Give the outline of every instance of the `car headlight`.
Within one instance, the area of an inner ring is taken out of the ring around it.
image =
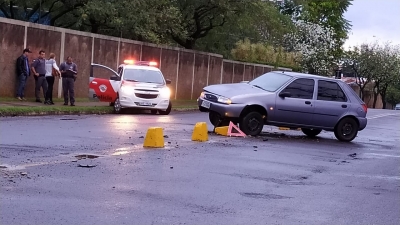
[[[202,91],[199,98],[204,98],[205,97],[205,93],[203,92]]]
[[[171,92],[169,88],[167,87],[160,89],[160,94],[161,98],[170,98]]]
[[[228,98],[224,97],[220,96],[219,98],[218,96],[218,102],[226,104],[230,104],[233,102]]]
[[[126,94],[130,95],[134,94],[134,88],[129,86],[121,86],[121,91],[125,93]]]

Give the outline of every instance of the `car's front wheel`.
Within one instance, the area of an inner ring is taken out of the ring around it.
[[[303,128],[301,129],[303,133],[309,137],[313,138],[320,134],[322,130],[320,129],[313,129]]]
[[[240,117],[240,121],[239,125],[241,130],[247,135],[256,136],[260,134],[264,126],[264,121],[262,115],[258,112],[254,111],[248,113],[241,118]]]
[[[341,141],[349,142],[351,141],[357,136],[359,127],[357,121],[356,123],[355,119],[347,117],[348,118],[344,118],[341,120],[339,122],[336,126],[334,132],[336,138]]]
[[[158,111],[160,115],[169,115],[172,109],[172,104],[170,101],[168,107],[166,110],[160,110]]]
[[[222,118],[222,117],[219,113],[212,111],[210,111],[209,114],[209,119],[211,123],[214,127],[226,126],[230,126],[229,125],[230,120]]]
[[[119,114],[122,112],[122,107],[120,103],[119,97],[117,97],[116,100],[115,100],[113,105],[114,113]]]

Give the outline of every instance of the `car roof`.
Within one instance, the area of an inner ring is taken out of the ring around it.
[[[159,68],[153,66],[137,65],[123,65],[123,68],[126,69],[142,69],[147,70],[160,71],[160,69],[157,69]]]
[[[286,74],[293,77],[300,78],[312,78],[323,79],[335,81],[338,81],[338,79],[334,79],[334,78],[317,75],[315,75],[309,74],[296,72],[286,71],[270,71],[274,73]]]

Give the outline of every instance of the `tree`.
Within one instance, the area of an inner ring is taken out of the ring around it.
[[[241,1],[235,0],[174,0],[173,3],[179,10],[182,16],[181,25],[186,31],[187,35],[183,37],[175,34],[171,32],[172,39],[177,43],[187,49],[194,49],[198,40],[207,36],[213,29],[224,26],[228,21],[236,17],[240,17],[243,12],[245,12],[247,7],[251,7],[256,0]]]
[[[383,46],[379,46],[376,50],[376,59],[375,64],[377,65],[377,69],[374,78],[374,98],[373,107],[375,108],[378,95],[382,97],[383,109],[386,109],[387,97],[387,92],[389,87],[392,87],[392,92],[399,86],[400,82],[400,46],[393,46],[387,43]]]
[[[291,16],[293,20],[301,20],[322,26],[323,28],[330,29],[333,31],[334,46],[332,55],[337,59],[339,59],[343,53],[341,48],[343,44],[347,38],[347,34],[350,30],[351,26],[349,21],[345,19],[343,15],[351,4],[352,0],[286,0],[279,6],[282,13]]]
[[[270,2],[256,1],[251,4],[247,4],[243,8],[243,12],[238,15],[239,16],[230,17],[223,26],[217,27],[213,29],[204,37],[196,41],[196,49],[209,52],[212,52],[224,55],[225,58],[232,58],[231,50],[235,48],[237,42],[248,39],[253,43],[265,43],[276,47],[280,45],[283,35],[292,29],[292,23],[289,17],[281,14],[275,5]]]
[[[249,39],[245,39],[244,41],[240,41],[236,43],[236,47],[232,51],[232,55],[235,60],[242,61],[257,63],[272,65],[279,67],[279,66],[292,68],[294,70],[298,70],[298,65],[295,60],[296,56],[295,53],[289,53],[284,51],[282,47],[276,47],[263,43],[251,43]]]
[[[389,103],[393,106],[400,103],[400,84],[395,84],[397,85],[390,85],[387,90],[386,99],[385,99],[387,103]]]
[[[84,6],[88,0],[32,0],[28,1],[24,0],[0,0],[0,10],[5,16],[7,18],[15,19],[37,23],[46,19],[49,24],[54,26],[57,20],[69,13]]]
[[[143,41],[147,41],[157,43],[162,43],[167,39],[169,34],[180,35],[184,36],[184,30],[179,27],[181,17],[177,8],[172,5],[170,1],[166,0],[149,0],[145,1],[141,0],[91,0],[74,15],[76,23],[73,25],[81,30],[116,36],[123,36],[127,38]]]
[[[299,53],[298,62],[305,72],[312,74],[323,75],[327,76],[331,74],[333,66],[335,62],[334,57],[332,54],[332,50],[335,45],[334,34],[333,30],[305,21],[299,20],[294,23],[297,29],[290,33],[285,35],[283,44],[284,48],[287,52],[295,52]]]
[[[375,44],[362,44],[361,46],[357,46],[353,47],[353,49],[346,51],[343,59],[343,66],[344,68],[352,71],[355,77],[356,83],[359,88],[359,94],[362,100],[365,101],[364,91],[367,85],[372,82],[373,79],[378,72],[379,69],[377,63],[377,55],[376,53],[378,46],[375,42]]]

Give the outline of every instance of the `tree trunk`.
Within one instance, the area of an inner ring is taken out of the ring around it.
[[[381,95],[382,101],[382,109],[386,109],[386,104],[387,106],[386,99],[386,95]]]
[[[373,107],[374,108],[376,108],[376,104],[378,97],[379,94],[374,91]]]

